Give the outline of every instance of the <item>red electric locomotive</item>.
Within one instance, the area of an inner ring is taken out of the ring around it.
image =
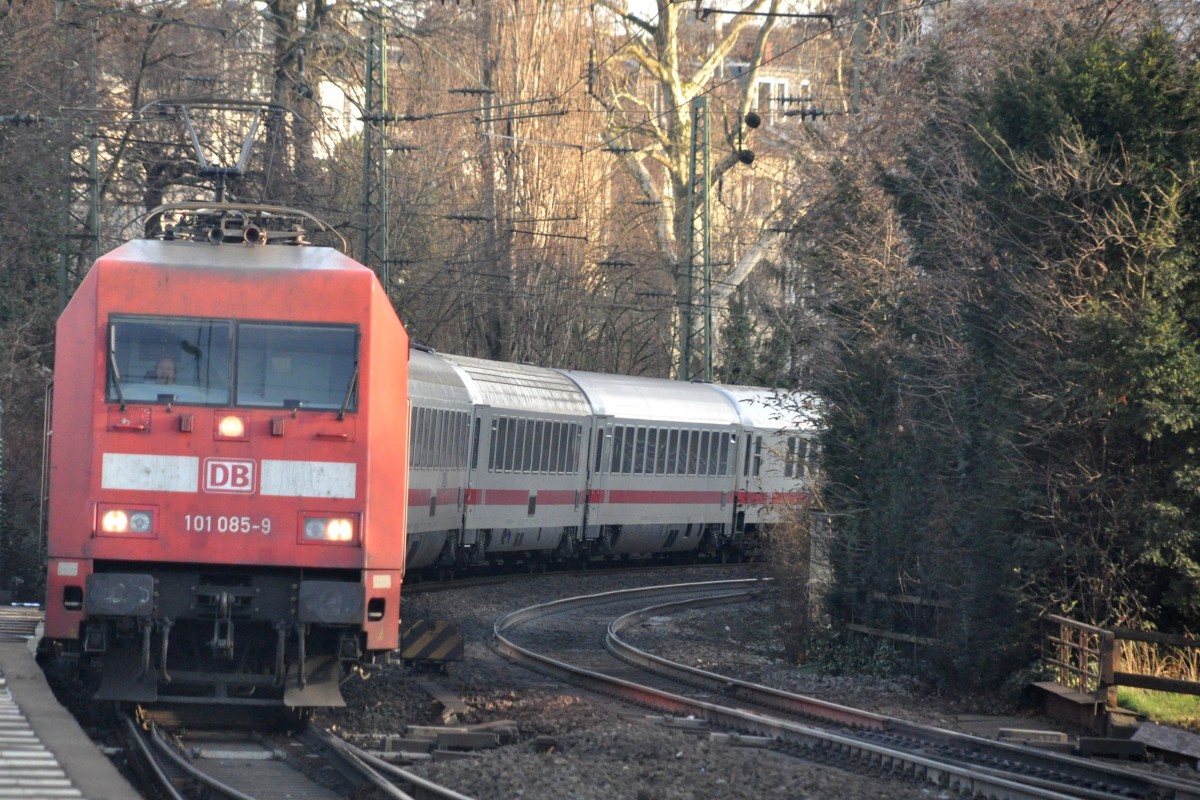
[[[158,212],[177,221],[157,238],[129,242],[96,261],[58,322],[51,450],[48,585],[44,648],[101,667],[97,698],[146,702],[256,703],[306,707],[342,704],[337,682],[347,672],[396,649],[405,549],[408,337],[373,273],[333,248],[305,246],[298,210],[214,204],[182,204]]]

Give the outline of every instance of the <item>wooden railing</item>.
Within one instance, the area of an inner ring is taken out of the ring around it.
[[[876,591],[869,594],[870,614],[876,624],[870,625],[855,621],[846,624],[846,629],[874,637],[921,646],[938,646],[941,642],[942,618],[951,607],[948,602],[906,594],[888,594]]]
[[[1186,650],[1200,651],[1200,640],[1181,636],[1138,631],[1121,628],[1101,628],[1054,615],[1046,615],[1043,619],[1049,630],[1043,642],[1043,660],[1051,669],[1056,683],[1068,689],[1091,696],[1111,709],[1116,706],[1116,688],[1123,686],[1183,694],[1200,695],[1200,682],[1123,671],[1121,642],[1140,642]]]

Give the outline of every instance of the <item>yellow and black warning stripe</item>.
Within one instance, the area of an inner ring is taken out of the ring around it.
[[[438,662],[463,660],[464,644],[463,637],[452,623],[440,620],[421,619],[401,624],[401,656],[406,661],[433,661]]]

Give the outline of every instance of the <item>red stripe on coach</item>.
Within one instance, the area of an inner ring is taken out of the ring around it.
[[[527,505],[529,500],[530,494],[529,490],[511,490],[489,489],[484,492],[483,505]]]
[[[722,491],[666,491],[644,490],[612,490],[607,493],[606,502],[610,504],[644,504],[651,505],[692,504],[696,505],[709,504],[720,504],[722,497]]]
[[[538,506],[551,505],[575,505],[577,494],[575,490],[542,490],[537,493]]]

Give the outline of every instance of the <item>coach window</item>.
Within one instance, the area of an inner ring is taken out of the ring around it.
[[[554,434],[551,444],[551,449],[553,464],[553,471],[557,474],[565,474],[569,472],[569,463],[567,459],[566,448],[569,435],[572,425],[567,422],[555,422],[554,427]]]
[[[754,444],[753,463],[752,461],[753,468],[752,473],[754,477],[759,477],[762,464],[762,447],[763,443],[762,436],[760,435],[755,437]]]
[[[636,438],[636,428],[633,426],[626,426],[623,447],[621,470],[621,474],[632,474],[634,463],[634,457]]]
[[[518,420],[515,418],[507,418],[507,428],[504,439],[504,455],[501,465],[501,470],[510,472],[517,468],[518,462],[518,452],[519,448],[518,431]]]
[[[416,435],[418,428],[417,424],[419,409],[412,409],[410,413],[410,435],[409,439],[410,445],[408,453],[409,464],[410,468],[416,466],[416,451],[415,447]]]
[[[676,463],[679,446],[679,431],[676,429],[670,429],[668,433],[668,442],[665,455],[666,461],[665,474],[670,475],[676,474]]]
[[[439,409],[425,409],[424,422],[422,433],[422,448],[423,452],[422,461],[423,468],[431,469],[437,467],[437,455],[439,418],[440,414]]]
[[[506,426],[504,435],[503,456],[499,466],[502,471],[513,471],[516,467],[517,463],[519,444],[517,437],[518,433],[518,420],[514,418],[505,418]]]
[[[552,422],[547,424],[547,470],[553,474],[560,474],[565,471],[565,461],[562,457],[561,444],[566,435],[566,422]]]
[[[414,408],[412,412],[412,421],[410,441],[411,456],[410,460],[414,468],[419,468],[423,466],[423,454],[422,439],[424,427],[424,409],[420,408]]]
[[[525,461],[526,467],[525,472],[541,472],[539,467],[541,456],[539,450],[540,442],[539,429],[542,421],[529,419],[527,423],[526,440],[526,454]]]
[[[701,431],[692,431],[689,438],[688,453],[688,475],[698,475],[701,435]]]
[[[500,472],[504,470],[510,448],[511,425],[509,420],[505,417],[493,418],[492,424],[493,428],[491,460],[493,464],[492,472]]]
[[[792,478],[798,478],[803,476],[807,454],[808,442],[806,438],[790,435],[787,439],[787,457],[785,461],[785,477]]]
[[[110,320],[107,365],[106,399],[110,402],[186,403],[228,406],[231,365],[232,322],[221,320],[113,316]]]
[[[243,406],[278,408],[333,409],[356,410],[357,390],[358,331],[352,326],[308,326],[281,324],[240,323],[237,328],[235,404]]]
[[[457,430],[455,439],[456,445],[456,458],[454,465],[456,468],[465,469],[467,465],[468,449],[468,437],[471,432],[471,428],[469,415],[465,412],[459,412],[457,416],[458,420]]]
[[[423,422],[421,434],[421,447],[422,451],[421,464],[425,469],[437,467],[437,443],[439,410],[426,407],[423,411]]]
[[[531,454],[529,443],[531,435],[532,421],[524,419],[516,419],[514,441],[516,449],[513,460],[513,470],[519,472],[528,472]]]
[[[566,422],[550,422],[550,446],[548,450],[550,454],[550,472],[556,476],[566,472],[566,453],[562,451],[566,445]]]
[[[529,471],[539,473],[543,472],[544,456],[544,452],[542,448],[544,429],[544,420],[530,420],[529,424],[530,430],[528,437],[530,444],[530,448]]]
[[[431,434],[430,453],[427,465],[432,468],[440,468],[444,466],[444,449],[446,414],[445,409],[431,409],[430,413],[432,424]]]
[[[474,424],[472,442],[471,460],[470,465],[472,469],[478,469],[481,434],[481,420],[476,417]]]
[[[494,472],[497,468],[497,456],[499,449],[499,419],[493,418],[491,422],[489,449],[487,467],[490,472]],[[478,433],[481,421],[477,417],[476,424],[476,429]],[[477,446],[476,459],[478,450],[478,434],[476,439]]]
[[[561,430],[562,423],[555,421],[546,421],[544,435],[544,462],[545,472],[552,474],[559,474],[560,470],[559,445],[561,438]]]
[[[511,460],[508,466],[511,471],[522,472],[526,449],[525,445],[526,427],[526,420],[514,418],[510,423],[510,438],[512,443]]]
[[[408,456],[410,468],[417,466],[417,452],[415,444],[418,429],[419,409],[413,407],[410,411],[410,432],[409,439],[410,445],[408,449]]]
[[[530,420],[528,423],[527,442],[528,455],[527,460],[528,472],[541,473],[543,453],[541,448],[544,420]]]
[[[502,418],[493,418],[491,424],[491,436],[489,460],[489,471],[495,472],[501,468],[503,445],[506,421]]]
[[[537,471],[538,454],[536,448],[536,441],[537,421],[530,419],[526,421],[526,429],[524,439],[524,447],[523,472],[533,472]]]
[[[416,411],[417,426],[412,444],[415,453],[414,464],[417,468],[423,468],[427,466],[428,450],[427,446],[428,414],[428,409],[419,407]]]
[[[639,426],[636,430],[633,465],[631,470],[632,474],[645,474],[645,454],[647,443],[647,429]]]
[[[516,440],[517,422],[514,418],[501,417],[501,438],[498,446],[500,451],[497,457],[497,471],[505,472],[513,469],[517,444]]]
[[[421,466],[425,468],[430,468],[436,466],[437,417],[437,409],[424,409],[420,446],[422,451]]]
[[[443,408],[435,410],[436,418],[436,446],[432,466],[439,469],[444,469],[447,464],[449,425],[449,412]]]
[[[478,447],[478,426],[473,426],[470,414],[466,412],[460,412],[462,437],[460,445],[460,451],[461,467],[465,469],[469,466],[474,466],[472,460]]]
[[[444,410],[438,409],[430,409],[429,413],[428,446],[428,454],[425,465],[430,468],[437,468],[441,466],[441,445],[444,428]]]
[[[579,423],[571,423],[567,446],[567,456],[568,472],[571,474],[578,474],[579,452],[581,444],[583,428]]]

